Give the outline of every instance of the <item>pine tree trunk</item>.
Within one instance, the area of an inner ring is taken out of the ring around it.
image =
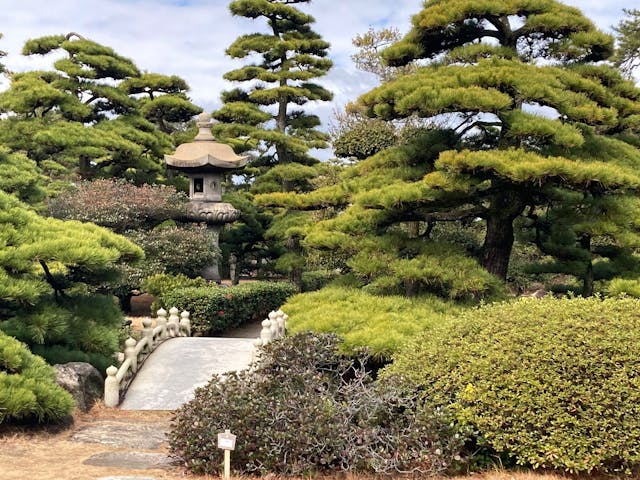
[[[583,279],[582,297],[589,297],[593,295],[594,291],[594,280],[593,263],[591,257],[591,237],[588,235],[584,235],[580,240],[581,247],[589,253],[589,258]]]
[[[493,215],[486,218],[486,234],[484,243],[482,249],[481,265],[489,272],[504,280],[506,279],[509,261],[514,241],[513,220],[512,216]]]

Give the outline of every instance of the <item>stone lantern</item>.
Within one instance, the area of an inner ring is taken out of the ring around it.
[[[219,234],[223,225],[237,220],[240,214],[232,205],[222,202],[222,186],[224,174],[244,167],[248,161],[248,157],[236,155],[230,146],[216,142],[210,130],[211,122],[210,115],[202,114],[198,117],[197,124],[199,131],[193,142],[182,144],[178,147],[173,155],[165,155],[165,161],[168,167],[180,171],[189,177],[190,185],[189,194],[190,200],[189,219],[195,222],[205,222],[213,233],[213,246],[217,251]],[[205,279],[217,282],[221,280],[216,263],[204,269],[202,275]]]

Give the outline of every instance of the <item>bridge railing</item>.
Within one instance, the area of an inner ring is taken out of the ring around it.
[[[262,329],[258,338],[254,342],[254,346],[252,364],[259,360],[259,352],[261,347],[266,345],[273,341],[284,337],[286,333],[288,315],[281,310],[269,312],[268,318],[262,322]]]
[[[131,337],[126,340],[124,352],[117,354],[121,363],[118,369],[113,365],[106,369],[107,376],[105,380],[104,399],[105,407],[116,407],[120,402],[120,393],[125,391],[142,362],[155,348],[167,339],[179,336],[191,336],[190,313],[185,310],[179,315],[179,310],[174,307],[169,310],[169,318],[164,308],[157,311],[156,327],[152,327],[152,319],[146,317],[142,322],[143,326],[141,339],[137,340]]]

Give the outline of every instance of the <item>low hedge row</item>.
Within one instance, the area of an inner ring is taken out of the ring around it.
[[[210,335],[222,332],[229,328],[233,328],[252,321],[266,318],[270,311],[278,309],[285,303],[287,299],[297,291],[294,285],[284,282],[253,282],[226,288],[215,286],[180,288],[166,292],[160,301],[165,308],[174,306],[181,310],[188,310],[191,315],[192,330],[196,333],[202,335]]]

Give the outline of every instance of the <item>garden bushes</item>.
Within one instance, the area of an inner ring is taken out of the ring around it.
[[[640,465],[640,301],[633,299],[566,298],[562,299],[545,298],[541,300],[528,299],[473,309],[433,329],[404,348],[384,374],[385,379],[400,376],[409,389],[425,388],[424,408],[451,407],[456,413],[458,422],[477,431],[477,442],[488,452],[493,451],[522,465],[580,472],[599,471],[608,472],[627,471]]]
[[[426,474],[439,474],[460,459],[459,452],[465,439],[457,435],[444,411],[422,411],[416,415],[416,397],[402,396],[393,384],[378,385],[359,365],[366,363],[366,359],[351,360],[338,354],[338,342],[335,336],[304,333],[269,344],[263,351],[255,371],[246,371],[213,377],[210,383],[196,391],[195,398],[177,411],[169,438],[172,452],[194,473],[218,474],[220,467],[220,452],[217,448],[217,433],[230,429],[237,437],[236,449],[231,457],[233,469],[242,474],[267,474],[304,475],[338,470],[389,473],[404,471]]]
[[[365,347],[377,360],[389,360],[394,352],[410,339],[444,320],[447,314],[454,314],[461,309],[457,304],[431,296],[409,298],[398,296],[378,296],[367,293],[357,288],[330,286],[319,291],[297,295],[288,300],[283,309],[289,316],[289,331],[295,333],[310,330],[316,332],[335,333],[344,338],[343,349],[350,354]]]
[[[37,422],[44,423],[60,421],[70,414],[74,406],[72,396],[55,383],[55,374],[53,368],[46,364],[43,359],[31,353],[25,345],[15,339],[0,332],[0,424],[4,422]]]
[[[174,306],[180,309],[189,311],[191,315],[191,323],[193,331],[203,335],[211,335],[243,324],[252,321],[266,318],[270,311],[280,308],[290,296],[296,292],[296,288],[292,284],[283,282],[252,282],[228,288],[224,288],[214,285],[203,287],[197,287],[181,288],[170,291],[163,296],[161,302],[165,308]]]

